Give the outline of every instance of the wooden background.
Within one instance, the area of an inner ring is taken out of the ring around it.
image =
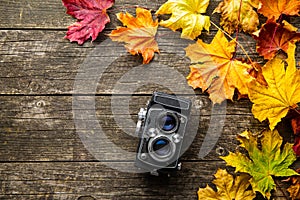
[[[228,101],[222,135],[214,149],[203,159],[198,158],[198,153],[210,121],[212,105],[207,95],[197,91],[197,102],[202,104],[199,109],[201,115],[199,125],[198,134],[188,151],[183,156],[183,169],[175,176],[168,179],[140,174],[127,173],[109,168],[106,164],[111,161],[100,162],[85,148],[76,132],[73,119],[72,100],[74,93],[73,84],[79,68],[89,54],[108,37],[106,35],[119,24],[115,16],[116,12],[125,11],[135,14],[135,4],[154,10],[164,3],[164,0],[140,0],[136,1],[126,0],[118,0],[109,12],[112,21],[98,39],[94,43],[88,42],[81,46],[64,39],[66,27],[77,21],[65,13],[65,9],[60,0],[0,0],[0,140],[0,199],[127,199],[197,199],[197,191],[199,187],[204,187],[213,180],[213,175],[219,167],[225,168],[225,163],[219,158],[216,149],[223,148],[227,151],[234,151],[238,143],[235,139],[235,135],[248,128],[254,131],[262,130],[267,127],[266,123],[260,123],[251,115],[251,103],[247,100],[241,100],[233,102]],[[114,85],[123,74],[141,64],[141,57],[125,54],[110,65],[99,82],[96,92],[96,114],[104,131],[115,144],[125,150],[134,152],[137,144],[137,139],[126,135],[121,127],[117,126],[112,113],[110,103]],[[153,63],[164,64],[177,70],[185,76],[189,73],[188,59],[165,50],[162,46],[161,55],[155,55]],[[153,90],[168,91],[168,89],[156,84],[150,84],[139,88],[133,95],[130,104],[130,112],[134,120],[140,107],[143,107],[151,95]],[[245,35],[240,37],[242,43],[256,61],[263,61],[255,53],[255,43],[250,37]],[[287,199],[285,189],[288,186],[277,179],[278,189],[274,194],[274,199]],[[213,26],[210,34],[205,33],[200,37],[208,43],[217,31]],[[165,49],[169,48],[184,47],[179,39],[165,45]],[[212,0],[208,9],[209,15],[220,1]],[[119,166],[126,165],[132,160],[119,160]],[[291,18],[291,22],[295,25],[299,25],[299,18]],[[290,131],[290,127],[286,123],[278,126]],[[212,21],[218,22],[219,15],[213,14]],[[292,142],[292,135],[287,135],[285,139]],[[129,96],[121,91],[118,95]],[[167,29],[159,28],[163,32]],[[232,168],[226,168],[233,172]]]

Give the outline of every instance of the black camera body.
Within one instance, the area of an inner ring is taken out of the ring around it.
[[[140,138],[136,156],[135,165],[139,168],[149,171],[152,175],[158,175],[161,173],[170,173],[181,169],[181,164],[178,160],[182,153],[182,147],[184,138],[188,125],[191,107],[191,101],[187,99],[159,92],[154,92],[150,101],[149,101],[146,109],[141,108],[140,113],[139,111],[136,133]]]

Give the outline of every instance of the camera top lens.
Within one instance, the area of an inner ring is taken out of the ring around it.
[[[178,125],[178,120],[177,116],[174,115],[176,114],[170,113],[166,113],[162,115],[161,115],[158,122],[160,127],[163,131],[170,132],[176,130]]]

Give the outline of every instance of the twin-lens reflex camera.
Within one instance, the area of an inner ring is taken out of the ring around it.
[[[191,107],[191,100],[159,92],[154,92],[150,101],[149,101],[146,109],[142,108],[138,114],[138,119],[136,133],[140,137],[137,151],[135,165],[139,168],[146,170],[153,175],[158,175],[162,173],[165,173],[169,175],[176,171],[181,169],[181,164],[178,160],[183,152],[181,151],[185,134],[187,130]]]

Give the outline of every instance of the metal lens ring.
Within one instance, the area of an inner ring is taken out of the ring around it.
[[[160,114],[157,119],[157,124],[160,129],[161,130],[166,133],[170,133],[175,132],[178,128],[179,122],[178,117],[175,113],[169,112],[165,112],[161,114]]]
[[[156,161],[163,162],[169,161],[174,155],[175,154],[176,146],[171,140],[171,139],[165,136],[159,136],[155,138],[151,138],[148,144],[148,148],[149,154],[152,158],[156,160]]]

